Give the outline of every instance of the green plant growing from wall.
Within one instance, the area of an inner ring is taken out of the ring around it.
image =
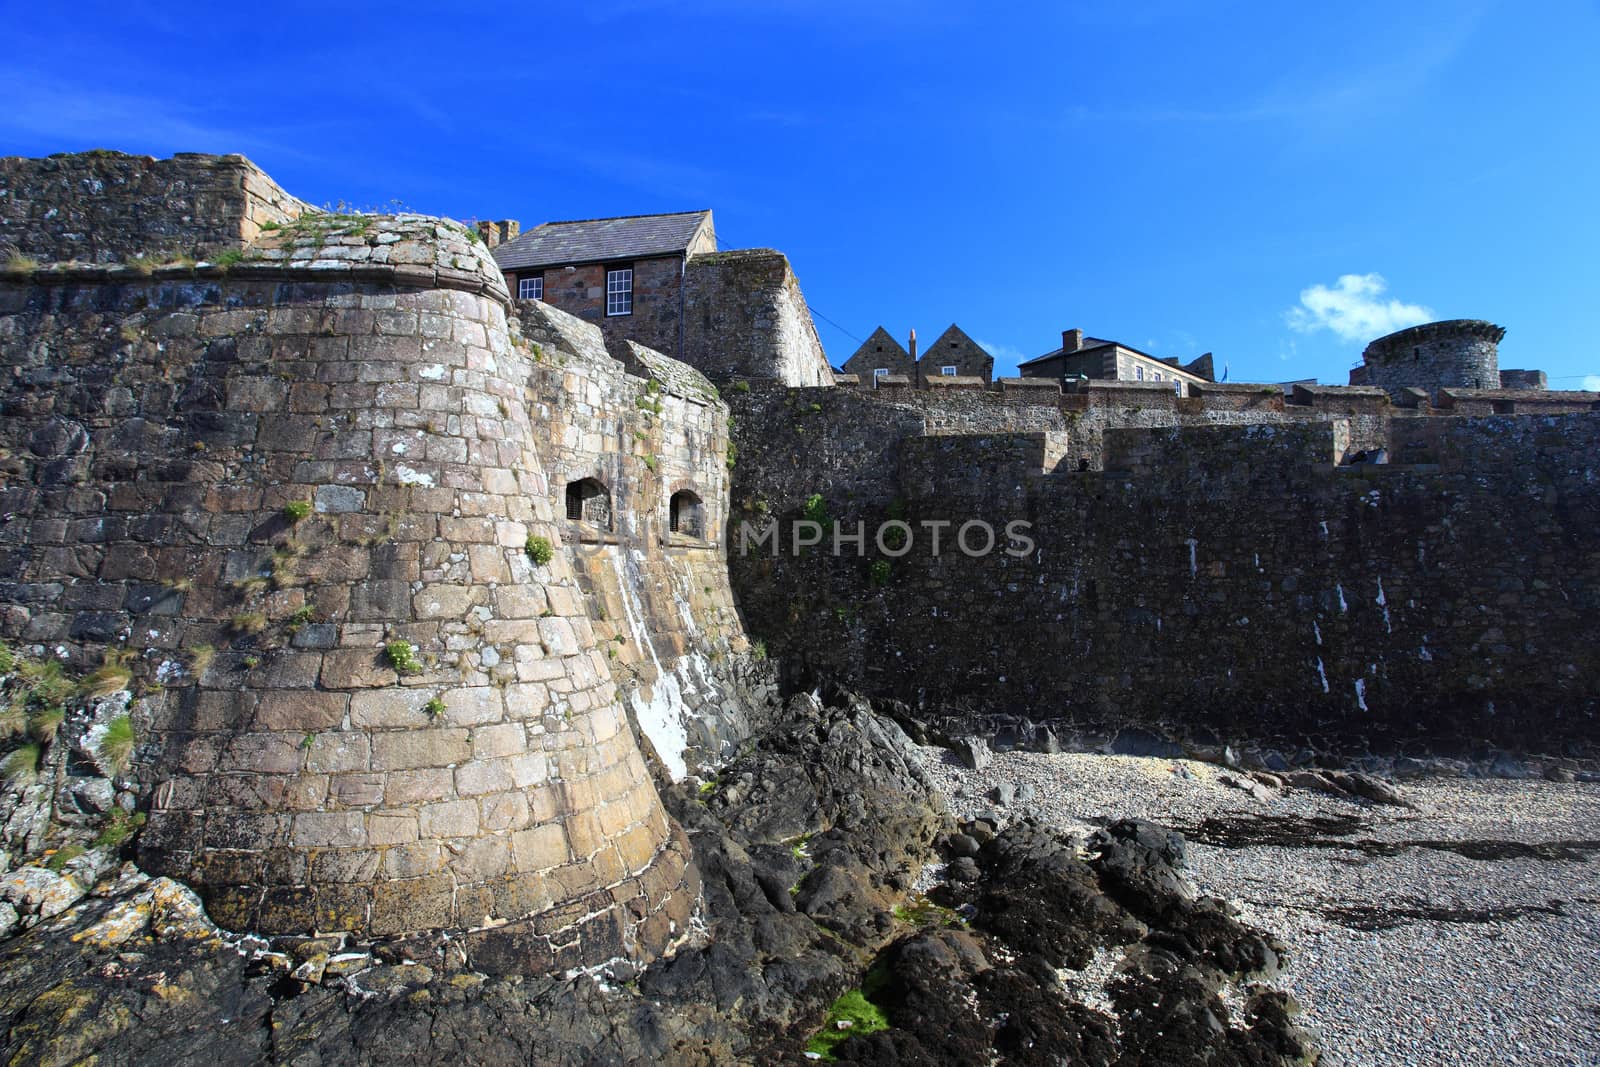
[[[104,652],[102,665],[79,683],[79,693],[89,697],[104,696],[131,687],[132,675],[129,665],[136,657],[131,649],[108,649]]]
[[[43,748],[38,742],[29,742],[9,753],[0,763],[0,777],[8,788],[18,788],[31,784],[37,777]]]
[[[554,554],[553,547],[548,538],[530,534],[526,541],[525,548],[528,555],[534,564],[538,566],[544,566],[550,563]]]
[[[410,642],[403,640],[392,640],[385,645],[385,655],[390,665],[400,674],[411,674],[420,673],[425,665],[418,659],[416,649]]]
[[[285,623],[284,629],[291,636],[297,634],[302,628],[313,620],[315,616],[315,608],[311,604],[306,604],[297,609],[288,618]]]
[[[145,825],[146,817],[142,812],[129,813],[120,808],[113,808],[109,815],[106,823],[92,843],[91,848],[119,848],[134,836]]]
[[[215,660],[215,648],[207,644],[193,646],[189,651],[189,657],[190,673],[197,677],[205,673]]]
[[[727,469],[731,471],[735,468],[737,460],[738,452],[736,443],[730,439],[727,444],[725,459]]]
[[[887,560],[878,559],[872,562],[868,568],[868,579],[871,586],[877,588],[881,588],[888,585],[891,575],[891,566]]]
[[[282,513],[285,519],[292,523],[299,523],[311,515],[313,510],[312,502],[307,500],[295,500],[287,503],[283,506]]]
[[[740,393],[749,393],[751,389],[750,383],[745,380],[740,380],[733,384],[733,391]]]
[[[655,472],[658,467],[658,458],[652,453],[642,457],[644,464],[650,471]]]
[[[436,721],[443,717],[447,709],[444,701],[439,696],[434,696],[425,703],[422,709],[431,721]]]
[[[31,713],[28,720],[28,734],[41,743],[49,743],[54,740],[65,718],[65,709],[59,705],[51,705],[37,709]]]
[[[264,630],[268,623],[266,615],[260,612],[243,612],[235,615],[229,620],[228,627],[235,635],[246,636],[258,634]]]
[[[95,754],[102,766],[114,775],[120,775],[126,772],[131,763],[136,744],[136,736],[131,719],[126,713],[111,719],[95,741]]]
[[[56,873],[61,873],[69,863],[83,855],[87,851],[82,844],[73,843],[62,847],[54,851],[46,862],[46,867]]]
[[[829,516],[824,498],[820,493],[815,493],[808,496],[802,508],[802,517],[806,520],[827,527]]]

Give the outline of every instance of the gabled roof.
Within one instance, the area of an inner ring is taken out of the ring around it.
[[[1082,353],[1115,345],[1131,352],[1141,355],[1149,355],[1127,345],[1117,342],[1096,338],[1084,337],[1081,345],[1078,349],[1064,353],[1063,348],[1059,347],[1040,356],[1019,363],[1019,369],[1053,358],[1059,357],[1064,354],[1074,356]]]
[[[921,362],[937,363],[942,350],[946,350],[953,344],[992,362],[994,357],[956,324],[952,323],[927,349],[921,356]]]
[[[860,357],[864,363],[910,363],[910,356],[904,347],[880,325],[841,366],[847,368]]]
[[[545,223],[496,248],[492,254],[503,271],[680,253],[688,249],[702,226],[709,226],[712,212],[708,209],[700,211]]]

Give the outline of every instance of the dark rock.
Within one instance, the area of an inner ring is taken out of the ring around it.
[[[980,770],[988,766],[992,761],[992,754],[984,738],[969,736],[959,738],[954,742],[953,751],[961,764],[971,770]]]
[[[963,833],[958,833],[947,836],[946,843],[949,853],[954,857],[974,856],[978,854],[980,846],[978,841],[970,835]]]
[[[1110,754],[1132,756],[1167,758],[1181,758],[1184,754],[1183,747],[1170,739],[1146,730],[1130,728],[1119,731],[1110,741],[1107,750]]]
[[[1544,772],[1545,779],[1552,782],[1569,783],[1576,781],[1577,775],[1571,768],[1553,764],[1547,767]]]

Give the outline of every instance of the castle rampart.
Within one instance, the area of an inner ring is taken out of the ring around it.
[[[778,516],[783,543],[812,494],[846,530],[900,518],[919,532],[911,552],[893,559],[875,551],[734,554],[731,563],[750,629],[779,654],[943,717],[1028,715],[1108,731],[1132,724],[1200,735],[1277,737],[1350,750],[1423,741],[1546,748],[1593,744],[1600,691],[1586,619],[1600,604],[1595,533],[1600,504],[1593,473],[1600,423],[1593,415],[1450,417],[1288,416],[1276,410],[1248,425],[1102,426],[1094,469],[1080,471],[1074,425],[1015,433],[937,433],[915,406],[837,389],[810,410],[814,390],[732,397],[741,458],[732,493],[741,520]],[[981,519],[999,532],[1014,518],[1029,522],[1030,551],[967,556],[953,541],[962,524]],[[942,554],[932,557],[925,523],[945,524]],[[1391,463],[1346,463],[1367,450],[1388,449]]]
[[[723,383],[738,379],[775,380],[792,387],[831,385],[834,378],[793,271],[783,254],[766,248],[689,256],[684,269],[684,360],[713,381]]]
[[[538,972],[656,953],[681,932],[696,895],[684,840],[662,811],[568,557],[538,450],[547,418],[530,405],[531,356],[510,341],[502,275],[464,228],[431,218],[304,214],[199,262],[53,267],[78,247],[27,249],[41,264],[0,277],[0,364],[6,368],[0,630],[91,664],[107,650],[128,650],[137,686],[138,773],[150,791],[150,824],[140,839],[143,863],[197,886],[218,923],[272,934],[337,930],[386,939],[453,931],[477,970]]]

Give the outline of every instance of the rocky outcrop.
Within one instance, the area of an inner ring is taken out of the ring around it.
[[[56,1062],[96,1056],[105,1063],[235,1064],[288,1062],[634,1064],[802,1063],[831,1003],[855,988],[881,1006],[890,1028],[846,1037],[831,1050],[841,1062],[921,1064],[1185,1063],[1294,1063],[1311,1058],[1280,994],[1247,985],[1250,976],[1269,973],[1284,950],[1272,939],[1238,924],[1218,902],[1195,898],[1180,876],[1182,840],[1148,824],[1118,823],[1088,842],[1066,841],[1032,825],[950,824],[906,735],[855,697],[839,692],[825,702],[807,693],[773,709],[761,740],[710,783],[683,782],[665,795],[704,876],[703,927],[672,955],[642,969],[624,960],[563,977],[494,976],[475,969],[458,943],[365,945],[336,937],[237,938],[212,927],[186,889],[126,867],[72,907],[0,945],[0,1057]],[[942,853],[948,876],[924,902],[912,888]],[[1110,984],[1089,976],[1109,952],[1124,956]]]

